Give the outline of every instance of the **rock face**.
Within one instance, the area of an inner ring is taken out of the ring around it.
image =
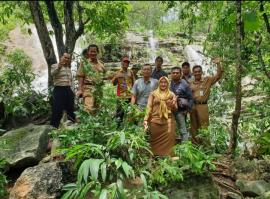
[[[218,189],[214,185],[211,179],[206,177],[207,176],[189,176],[180,184],[176,187],[171,190],[167,190],[169,198],[178,199],[191,199],[195,198],[202,199],[218,199],[219,197],[219,193]]]
[[[263,195],[266,192],[270,190],[270,184],[264,181],[265,180],[251,181],[242,180],[238,180],[237,179],[236,184],[244,195],[247,196],[254,197]]]
[[[5,158],[8,164],[8,167],[17,168],[25,168],[29,166],[32,166],[38,163],[43,157],[46,151],[49,139],[49,134],[51,127],[47,125],[38,126],[31,124],[28,126],[7,132],[7,133],[0,137],[0,157]]]
[[[21,175],[16,182],[10,193],[9,199],[55,199],[61,197],[61,192],[62,186],[71,179],[66,179],[71,175],[66,162],[51,162],[49,163],[40,164],[34,167],[27,168]]]

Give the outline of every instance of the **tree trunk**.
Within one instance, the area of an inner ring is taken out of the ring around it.
[[[268,33],[270,34],[270,26],[269,22],[268,17],[264,10],[263,2],[264,1],[260,0],[260,12],[264,13],[262,14],[266,27]]]
[[[242,95],[241,80],[242,67],[241,52],[241,43],[243,36],[242,28],[241,9],[241,1],[239,0],[237,1],[236,2],[237,19],[236,26],[236,53],[237,57],[235,83],[236,81],[235,94],[235,109],[233,113],[232,120],[231,131],[230,144],[229,149],[229,153],[232,154],[234,153],[237,146],[238,130],[238,126],[241,108],[241,99]]]
[[[77,39],[84,33],[84,25],[90,21],[90,17],[88,17],[84,22],[83,19],[82,15],[83,13],[83,9],[79,2],[80,1],[75,1],[67,0],[65,1],[64,2],[64,20],[66,33],[65,48],[66,52],[73,53]],[[74,16],[75,4],[78,16],[78,25],[79,25],[77,29],[76,30],[74,20]]]
[[[256,37],[255,43],[256,45],[256,51],[259,63],[261,64],[262,69],[267,77],[270,79],[270,72],[267,71],[266,65],[263,59],[263,58],[260,46],[262,39],[262,37],[259,32],[258,34],[257,32]]]
[[[54,50],[52,41],[51,40],[49,34],[44,18],[40,5],[38,1],[28,1],[29,6],[33,20],[34,21],[42,48],[44,56],[46,60],[48,67],[48,83],[49,89],[52,85],[51,69],[51,65],[56,63],[57,61]]]
[[[62,25],[58,17],[57,13],[55,9],[54,2],[52,1],[45,1],[47,8],[48,13],[52,27],[54,31],[55,37],[58,53],[59,59],[64,54],[65,50],[65,46],[63,40],[63,30]]]
[[[64,20],[66,32],[66,36],[65,47],[66,52],[73,52],[74,50],[75,45],[76,41],[75,37],[76,33],[75,24],[74,26],[73,11],[74,3],[73,1],[65,0],[64,3]]]

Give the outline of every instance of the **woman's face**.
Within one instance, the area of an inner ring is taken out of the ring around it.
[[[166,79],[161,79],[160,81],[160,85],[159,86],[160,90],[165,91],[166,90],[168,86],[168,81],[167,83]]]

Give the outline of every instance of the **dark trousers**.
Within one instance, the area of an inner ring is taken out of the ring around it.
[[[124,103],[125,104],[129,104],[131,100],[132,99],[119,99],[117,103],[116,111],[117,127],[119,128],[123,121],[124,116],[125,112],[122,104]]]
[[[59,127],[60,121],[63,115],[63,111],[66,111],[68,119],[74,122],[75,122],[74,105],[74,94],[70,87],[71,86],[55,86],[53,92],[53,97],[52,112],[51,125],[57,128]]]

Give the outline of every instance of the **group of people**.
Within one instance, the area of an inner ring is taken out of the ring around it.
[[[123,122],[124,114],[123,104],[132,104],[137,106],[139,111],[145,111],[145,115],[143,123],[145,128],[150,134],[150,144],[153,154],[157,156],[172,156],[172,149],[176,142],[176,124],[179,130],[180,140],[185,141],[190,139],[189,133],[186,122],[188,113],[190,115],[191,127],[191,140],[196,143],[201,143],[197,137],[198,130],[209,126],[209,115],[207,102],[209,98],[211,86],[217,82],[221,77],[223,72],[219,58],[212,59],[213,63],[217,65],[217,73],[213,76],[202,77],[202,68],[199,64],[192,67],[192,73],[189,62],[184,62],[181,67],[173,67],[171,70],[171,82],[168,78],[168,74],[162,69],[163,59],[159,55],[155,60],[155,65],[154,69],[150,64],[144,64],[141,68],[141,78],[136,78],[136,74],[129,68],[130,61],[128,56],[123,56],[121,60],[121,69],[114,74],[112,78],[105,77],[106,71],[104,65],[97,57],[99,50],[97,45],[91,44],[84,53],[86,60],[81,62],[77,72],[79,87],[76,96],[83,97],[85,110],[91,114],[98,110],[97,98],[95,93],[103,91],[96,85],[104,80],[111,80],[112,84],[116,86],[116,93],[118,99],[116,114],[117,127],[120,128]],[[54,86],[52,116],[51,125],[58,128],[63,112],[66,111],[68,117],[71,121],[76,122],[74,111],[74,94],[70,88],[72,80],[70,65],[71,61],[71,57],[68,53],[64,53],[58,64],[52,65],[51,70]]]

